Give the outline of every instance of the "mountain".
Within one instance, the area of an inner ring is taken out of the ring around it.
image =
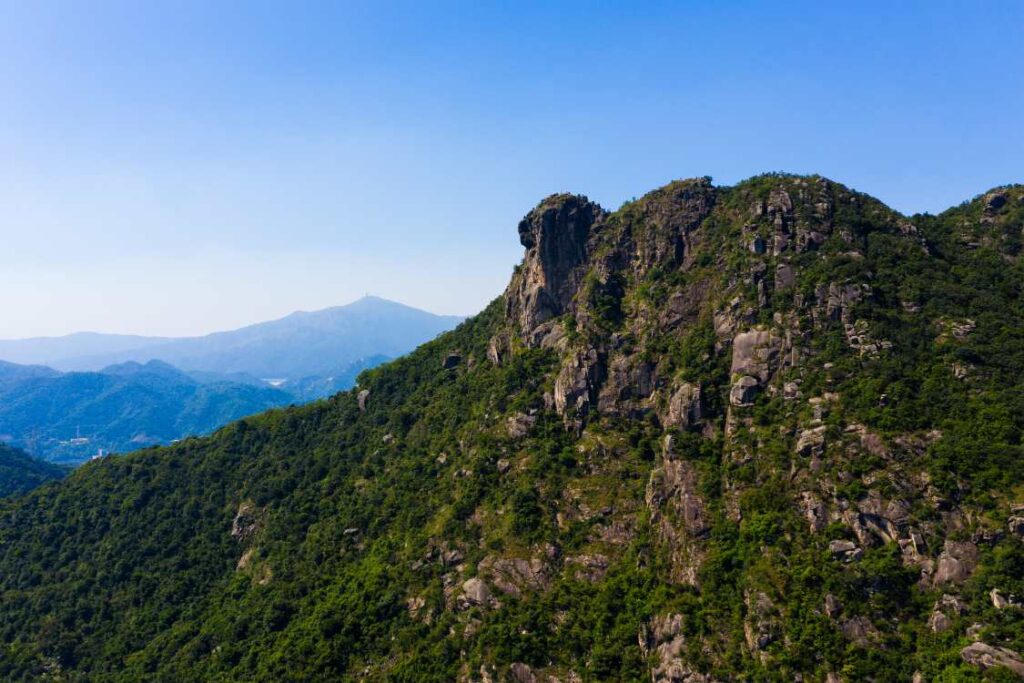
[[[0,444],[0,498],[23,493],[49,481],[60,479],[66,475],[67,470],[59,466],[39,460],[19,450]]]
[[[61,374],[49,367],[37,365],[26,366],[8,362],[0,361],[0,386],[29,379],[35,379],[43,377],[53,377]]]
[[[169,341],[168,338],[131,335],[106,334],[91,332],[81,332],[59,337],[42,337],[14,340],[0,340],[0,358],[11,363],[26,365],[43,365],[53,367],[62,367],[63,361],[70,358],[117,353]]]
[[[355,385],[358,375],[364,370],[374,367],[390,360],[387,356],[379,354],[369,356],[353,362],[324,376],[316,375],[291,379],[275,384],[278,388],[291,394],[299,402],[306,402],[331,395],[350,388]]]
[[[903,216],[870,197],[820,177],[766,175],[724,188],[703,179],[674,182],[610,213],[581,195],[552,195],[518,225],[525,254],[506,291],[488,309],[401,359],[362,373],[357,388],[320,402],[240,420],[206,438],[88,463],[61,482],[0,503],[0,675],[7,680],[170,681],[720,681],[1015,681],[1024,671],[1024,276],[1024,186],[998,188],[937,216]]]
[[[61,370],[93,370],[128,361],[142,362],[160,360],[186,371],[227,375],[241,373],[262,379],[298,380],[357,374],[371,357],[393,358],[408,352],[418,345],[455,326],[462,317],[436,315],[377,297],[368,296],[347,305],[311,312],[297,312],[281,319],[199,337],[174,339],[86,335],[72,335],[66,338],[0,341],[0,358],[23,363],[44,363]]]
[[[63,373],[37,366],[0,365],[0,438],[56,462],[73,464],[84,461],[100,451],[126,451],[209,432],[235,419],[273,407],[296,402],[292,394],[265,386],[225,382],[200,382],[160,360],[143,364],[128,362],[108,367],[98,372]]]

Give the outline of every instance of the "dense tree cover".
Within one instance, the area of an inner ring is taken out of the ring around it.
[[[184,436],[205,434],[235,419],[274,407],[296,403],[295,395],[274,388],[221,380],[198,381],[177,369],[157,360],[145,364],[127,363],[95,372],[62,373],[46,368],[5,364],[0,368],[0,433],[17,445],[48,460],[60,463],[77,464],[97,454],[97,450],[125,452],[149,445],[166,443]]]
[[[28,491],[46,482],[59,479],[65,476],[67,472],[63,467],[39,460],[23,452],[0,443],[0,498]]]
[[[658,269],[583,280],[580,315],[563,319],[569,345],[609,339],[638,348],[669,377],[705,387],[703,426],[664,429],[655,413],[592,415],[568,428],[551,403],[562,352],[512,340],[500,363],[488,361],[492,339],[508,331],[505,299],[406,357],[362,374],[357,388],[311,405],[272,411],[233,423],[208,437],[86,464],[64,481],[0,503],[0,677],[11,680],[116,681],[478,680],[482,667],[503,677],[513,663],[588,681],[648,681],[661,656],[652,625],[663,615],[680,615],[678,657],[691,669],[725,680],[822,680],[830,672],[846,680],[910,680],[916,671],[936,681],[1011,680],[1007,668],[980,669],[961,660],[972,623],[985,641],[1024,653],[1024,608],[997,608],[989,593],[1024,596],[1024,540],[1005,529],[1010,506],[1024,499],[1022,266],[1017,257],[1022,220],[1018,187],[996,218],[983,197],[938,216],[901,217],[870,198],[830,184],[836,231],[848,233],[794,257],[795,283],[782,294],[744,279],[759,255],[749,248],[750,204],[785,186],[794,196],[812,180],[768,175],[720,191],[688,270]],[[730,407],[729,349],[716,334],[715,312],[734,299],[738,311],[748,302],[762,324],[790,314],[806,335],[808,358],[779,376],[779,383],[797,379],[804,398],[831,396],[820,419],[826,444],[815,470],[793,446],[816,406],[765,390],[750,407]],[[800,488],[810,479],[833,491],[835,506],[853,510],[871,499],[909,500],[908,525],[920,530],[933,565],[946,540],[975,544],[978,567],[958,585],[932,585],[893,540],[864,543],[841,517],[812,533],[800,504]],[[651,500],[653,472],[665,466],[666,437],[694,474],[706,528],[671,542]],[[851,310],[869,326],[859,337],[892,343],[868,352],[852,348],[842,319],[807,312],[821,287],[833,282],[871,285]],[[607,240],[643,239],[657,195],[628,204],[610,218]],[[669,335],[653,322],[673,291],[707,300]],[[927,626],[936,599],[955,592],[964,605],[944,632]],[[496,562],[524,560],[518,572],[510,590],[498,587]],[[864,546],[856,561],[841,561],[828,548],[837,539]],[[693,581],[677,577],[680,551],[700,555]],[[853,428],[869,430],[886,448],[860,448]],[[466,581],[482,578],[490,593],[470,599]],[[920,482],[925,494],[896,490],[905,481]],[[826,595],[841,604],[840,617],[826,612]]]

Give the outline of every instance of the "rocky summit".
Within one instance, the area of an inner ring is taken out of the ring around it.
[[[232,424],[209,437],[88,464],[60,482],[0,503],[0,675],[6,680],[99,681],[674,681],[1010,681],[1024,675],[1024,186],[1000,187],[939,215],[903,216],[877,200],[824,178],[772,174],[720,188],[706,178],[674,182],[610,212],[581,195],[553,194],[528,213],[517,229],[525,254],[504,294],[479,315],[397,361],[362,374],[357,388],[311,406],[278,410]]]

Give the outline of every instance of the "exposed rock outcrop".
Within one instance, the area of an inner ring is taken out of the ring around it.
[[[766,593],[760,591],[752,594],[748,593],[745,597],[745,604],[747,611],[747,617],[744,622],[744,633],[746,642],[749,649],[765,662],[764,651],[781,635],[781,624],[778,618],[778,612],[774,603]]]
[[[695,233],[704,219],[709,215],[715,204],[717,193],[709,178],[676,181],[647,195],[637,202],[637,207],[641,213],[643,229],[634,234],[635,254],[632,264],[635,270],[641,272],[654,268],[673,268],[690,264],[694,258],[695,246],[699,236]]]
[[[733,384],[730,390],[729,396],[730,404],[736,407],[743,407],[753,405],[755,399],[760,388],[760,383],[757,378],[750,376],[740,376]]]
[[[526,248],[523,264],[512,280],[506,293],[508,316],[516,321],[525,339],[533,343],[539,343],[540,337],[537,333],[540,325],[568,311],[581,281],[588,254],[588,244],[592,231],[606,213],[598,205],[579,195],[560,194],[550,196],[528,214],[519,224],[520,243]]]
[[[1024,659],[1017,652],[1004,648],[990,645],[980,642],[975,642],[962,649],[960,655],[966,663],[977,666],[982,669],[987,669],[997,667],[1005,667],[1018,676],[1024,677]]]
[[[737,334],[732,341],[732,357],[730,373],[733,381],[729,396],[731,405],[739,407],[751,405],[758,393],[762,391],[775,369],[781,346],[781,340],[772,331],[756,329]]]
[[[710,529],[705,502],[698,492],[697,470],[692,462],[677,456],[671,445],[671,439],[667,436],[660,467],[652,471],[646,490],[646,502],[651,514],[651,518],[661,536],[671,549],[671,557],[674,577],[679,581],[693,585],[697,585],[697,574],[703,555],[701,540]]]
[[[230,534],[236,541],[243,542],[248,540],[256,534],[260,527],[263,513],[251,502],[245,501],[240,504],[233,520]]]
[[[845,562],[850,562],[860,559],[863,555],[863,550],[854,543],[847,540],[834,540],[829,543],[829,550],[834,557]]]
[[[487,606],[492,603],[490,590],[485,582],[480,577],[473,577],[465,581],[462,585],[462,594],[458,603],[464,608],[468,608],[474,606]]]
[[[638,639],[642,652],[652,657],[655,663],[651,671],[651,683],[714,683],[714,679],[693,669],[686,661],[684,652],[686,641],[683,631],[683,614],[668,614],[658,617],[652,618],[648,624],[642,626]]]
[[[936,633],[943,632],[952,627],[953,619],[961,615],[966,611],[966,607],[960,599],[953,595],[945,594],[935,602],[927,624],[931,630]]]
[[[700,384],[682,383],[671,396],[668,403],[667,412],[662,421],[665,427],[688,427],[698,424],[703,418],[703,405],[702,390]]]
[[[955,584],[961,583],[968,578],[973,571],[977,563],[978,549],[974,543],[968,541],[960,542],[947,540],[938,559],[933,580],[933,585],[938,586],[949,583]]]
[[[502,558],[487,556],[480,562],[478,570],[481,574],[487,576],[493,586],[504,593],[516,597],[521,597],[525,592],[541,590],[546,586],[549,580],[547,568],[543,559],[538,557],[528,559],[522,558]]]
[[[554,404],[557,411],[564,416],[586,416],[590,408],[596,401],[598,388],[604,377],[604,365],[602,355],[595,349],[574,353],[563,366],[555,382],[554,389]]]

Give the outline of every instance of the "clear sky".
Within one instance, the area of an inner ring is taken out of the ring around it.
[[[473,313],[501,292],[520,253],[515,224],[539,199],[555,191],[581,192],[611,208],[675,178],[710,175],[724,185],[770,169],[823,174],[876,196],[903,212],[938,211],[998,184],[1024,181],[1024,1],[542,3],[105,1],[0,0],[0,338],[88,330],[174,335],[200,333],[345,302],[369,292],[441,313]]]

